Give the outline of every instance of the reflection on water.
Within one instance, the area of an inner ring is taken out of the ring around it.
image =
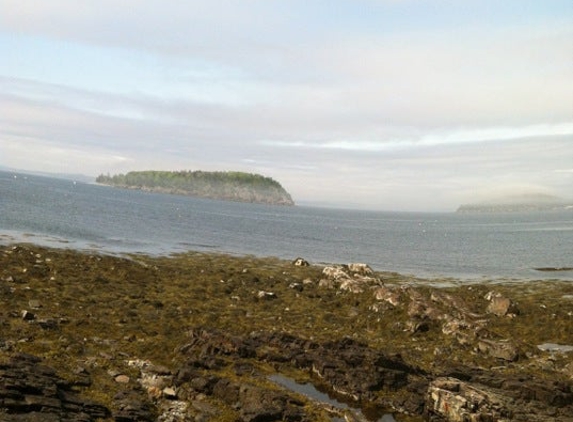
[[[573,352],[573,346],[569,345],[562,345],[554,343],[545,343],[537,346],[540,350],[544,351],[555,352],[566,353]]]
[[[303,395],[315,401],[327,404],[335,408],[348,412],[349,416],[354,417],[356,421],[383,422],[397,422],[392,414],[377,412],[365,414],[360,409],[352,407],[334,398],[329,395],[318,390],[311,383],[299,383],[289,378],[279,374],[270,375],[269,379],[279,385],[287,389]],[[333,417],[332,422],[344,422],[345,419]]]

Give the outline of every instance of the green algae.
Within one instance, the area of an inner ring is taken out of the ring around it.
[[[562,370],[571,360],[568,356],[553,356],[550,369],[534,363],[548,354],[535,347],[543,343],[573,344],[573,288],[573,284],[562,281],[529,281],[505,283],[456,283],[449,280],[438,290],[462,299],[469,311],[487,320],[487,329],[498,338],[510,340],[518,345],[522,355],[518,362],[502,362],[477,352],[472,344],[464,345],[443,333],[439,324],[429,321],[425,330],[413,332],[407,329],[407,306],[394,306],[375,299],[371,287],[359,294],[318,286],[323,276],[321,266],[298,267],[280,259],[191,252],[167,257],[154,257],[139,255],[120,257],[25,245],[3,247],[0,257],[0,360],[15,352],[29,353],[41,357],[65,378],[75,379],[79,367],[89,369],[92,383],[82,389],[87,396],[112,408],[114,395],[123,388],[136,388],[133,382],[125,386],[114,381],[110,373],[127,374],[133,381],[138,374],[125,364],[126,359],[140,358],[175,369],[182,359],[178,351],[192,327],[208,327],[242,335],[259,330],[268,331],[279,330],[317,341],[325,341],[349,336],[388,353],[398,353],[407,361],[429,372],[457,363],[471,366],[495,368],[501,373],[529,373],[548,378],[569,378]],[[424,281],[392,273],[376,273],[376,277],[388,286],[413,288],[429,298],[439,280]],[[488,303],[485,297],[490,290],[513,299],[520,313],[513,317],[496,317],[485,313]],[[258,372],[268,374],[279,369],[294,379],[308,381],[308,373],[285,368],[270,367],[253,360]],[[228,409],[219,415],[219,420],[237,420],[233,409]],[[308,404],[318,420],[328,420],[324,413]],[[273,388],[264,376],[248,380]],[[24,320],[21,315],[24,310],[34,313],[34,320]],[[44,320],[56,321],[45,329],[38,323]],[[260,297],[261,292],[273,292],[273,297]],[[237,377],[229,372],[221,375]]]

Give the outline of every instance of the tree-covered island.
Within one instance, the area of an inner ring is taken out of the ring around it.
[[[99,175],[96,179],[96,183],[122,188],[143,190],[147,191],[200,197],[213,199],[253,203],[279,205],[295,205],[289,193],[276,181],[271,178],[256,174],[231,171],[227,172],[187,171],[133,171],[125,174],[109,175]]]

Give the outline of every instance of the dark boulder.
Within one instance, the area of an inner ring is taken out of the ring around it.
[[[0,363],[0,407],[4,413],[0,415],[1,420],[7,422],[23,422],[44,421],[89,422],[108,417],[111,413],[106,407],[78,395],[73,389],[76,385],[59,377],[53,368],[43,365],[41,359],[31,355],[16,354],[7,362]]]
[[[395,391],[407,385],[411,376],[415,378],[423,376],[422,371],[407,364],[398,356],[391,356],[370,347],[366,344],[348,338],[322,343],[300,338],[287,333],[273,332],[256,332],[244,337],[230,335],[214,330],[199,330],[191,331],[191,342],[181,348],[182,353],[187,357],[187,361],[179,371],[177,378],[180,382],[187,382],[197,391],[215,395],[228,403],[236,401],[241,403],[241,409],[246,404],[242,402],[246,396],[237,393],[237,388],[225,381],[210,382],[208,376],[198,376],[195,371],[208,368],[210,362],[217,360],[223,365],[231,366],[236,365],[238,360],[253,358],[273,364],[291,366],[314,374],[317,384],[334,394],[354,402],[367,402],[375,400],[380,391]]]
[[[114,404],[116,409],[113,413],[114,422],[152,422],[156,420],[155,414],[151,405],[141,392],[133,390],[124,390],[114,396]]]

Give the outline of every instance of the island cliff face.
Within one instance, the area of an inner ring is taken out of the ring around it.
[[[170,171],[134,171],[126,174],[110,175],[101,175],[96,178],[96,183],[122,188],[144,190],[148,191],[231,201],[264,204],[293,206],[294,202],[288,192],[276,181],[271,178],[256,174],[238,172]]]

